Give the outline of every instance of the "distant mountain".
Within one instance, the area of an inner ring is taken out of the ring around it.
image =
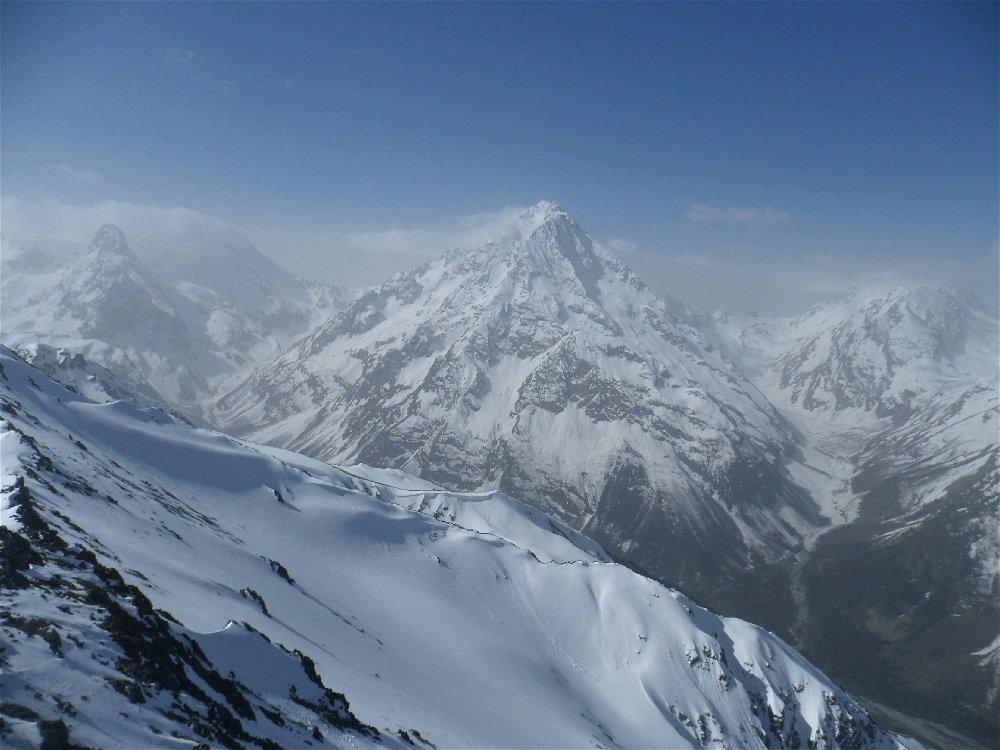
[[[88,252],[58,266],[38,254],[19,250],[4,259],[2,337],[7,344],[21,348],[38,343],[81,355],[113,372],[120,380],[199,420],[203,399],[211,397],[220,382],[278,351],[343,302],[343,293],[332,286],[302,281],[280,269],[232,231],[199,225],[183,234],[148,232],[140,254],[133,251],[120,229],[106,224],[98,232]]]
[[[798,635],[805,650],[855,690],[923,718],[941,722],[973,736],[988,748],[1000,740],[996,643],[1000,635],[1000,496],[997,319],[948,289],[898,288],[863,292],[789,320],[733,318],[716,321],[733,357],[747,361],[756,383],[797,427],[810,470],[796,474],[838,526],[814,540],[801,565]]]
[[[223,370],[223,363],[211,355],[207,336],[187,324],[191,311],[180,309],[185,300],[173,295],[154,278],[134,254],[118,228],[107,224],[96,235],[88,252],[61,269],[38,278],[3,274],[3,340],[10,345],[25,346],[38,342],[78,353],[112,371],[124,382],[132,384],[136,390],[156,393],[157,398],[187,405],[208,388],[206,372]]]
[[[677,593],[608,560],[598,545],[502,494],[453,494],[399,472],[359,467],[342,470],[287,452],[246,444],[123,402],[97,405],[64,388],[4,349],[0,351],[1,520],[0,535],[5,683],[0,730],[5,745],[152,747],[167,744],[248,748],[325,746],[438,747],[902,748],[902,742],[878,729],[860,706],[778,638],[743,621],[717,617]]]
[[[763,367],[761,383],[775,403],[834,418],[847,412],[854,419],[892,417],[903,421],[910,412],[910,401],[919,394],[958,380],[965,381],[994,377],[997,370],[997,319],[945,288],[903,287],[887,290],[862,291],[835,303],[816,306],[804,315],[786,320],[762,320],[728,333],[740,357]]]
[[[292,340],[347,303],[347,291],[333,284],[296,277],[264,255],[239,231],[201,216],[176,226],[138,225],[133,243],[136,254],[154,277],[199,307],[201,316],[198,323],[217,347],[238,366],[276,355]]]
[[[367,292],[219,400],[212,422],[239,434],[329,460],[403,468],[452,489],[498,489],[522,497],[595,538],[642,568],[714,601],[721,590],[754,603],[761,598],[745,588],[748,572],[797,548],[804,537],[827,523],[808,496],[789,480],[783,462],[795,452],[792,430],[753,385],[699,333],[654,296],[626,267],[595,242],[557,205],[542,202],[519,217],[495,241],[475,250],[456,251]]]

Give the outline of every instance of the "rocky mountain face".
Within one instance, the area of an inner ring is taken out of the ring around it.
[[[5,745],[150,747],[167,745],[277,748],[317,746],[444,747],[592,747],[903,748],[903,741],[881,731],[860,706],[780,639],[746,622],[717,617],[681,595],[608,560],[599,545],[500,493],[458,495],[399,472],[359,467],[343,470],[288,452],[254,446],[174,420],[161,410],[86,401],[4,349],[0,351],[0,509],[0,583],[5,681],[0,729]]]
[[[141,258],[115,225],[102,226],[87,252],[61,263],[51,262],[40,252],[4,252],[2,339],[30,356],[35,344],[62,349],[110,370],[123,383],[200,421],[202,404],[225,379],[274,354],[342,303],[342,293],[334,287],[301,281],[276,266],[247,243],[229,235],[198,232],[172,238],[170,245],[145,240]]]
[[[996,319],[947,289],[916,288],[865,292],[786,321],[721,322],[733,355],[747,361],[763,391],[799,429],[804,452],[827,479],[812,482],[812,494],[838,524],[817,538],[801,561],[799,643],[860,694],[960,730],[989,748],[1000,738],[996,649],[1000,603],[1000,473],[997,469],[1000,422]]]
[[[528,499],[542,509],[595,537],[618,555],[705,600],[717,601],[720,590],[755,603],[759,589],[747,590],[748,572],[797,548],[805,536],[826,523],[811,499],[790,481],[783,462],[796,451],[790,427],[732,363],[643,286],[628,269],[596,243],[560,207],[542,202],[519,218],[500,239],[474,251],[456,251],[366,293],[219,400],[211,419],[224,428],[258,441],[294,449],[325,460],[402,468],[453,489],[499,489]]]

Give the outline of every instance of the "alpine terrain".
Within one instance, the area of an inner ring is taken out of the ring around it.
[[[951,738],[952,746],[970,746],[969,735],[988,748],[1000,740],[997,645],[1000,640],[1000,503],[997,320],[973,302],[942,288],[898,288],[863,292],[789,320],[719,319],[717,323],[735,355],[754,369],[754,380],[796,427],[806,460],[795,476],[827,510],[834,527],[814,540],[798,564],[798,640],[808,653],[865,697],[965,732],[966,738]]]
[[[701,315],[659,299],[559,207],[542,201],[481,248],[455,251],[366,292],[217,401],[210,419],[228,431],[326,460],[401,468],[453,490],[500,490],[522,497],[601,542],[616,558],[682,589],[713,608],[762,622],[795,641],[834,674],[874,702],[945,727],[943,743],[995,745],[999,739],[996,660],[998,636],[997,320],[951,291],[921,288],[869,291],[791,319]]]
[[[814,500],[791,482],[784,463],[796,451],[793,429],[739,370],[556,205],[542,202],[522,215],[501,238],[478,249],[456,251],[367,292],[220,399],[211,420],[225,430],[326,460],[400,468],[452,489],[501,490],[523,498],[605,544],[615,554],[706,601],[740,602],[748,617],[776,607],[759,599],[767,588],[789,612],[788,585],[749,585],[749,577],[791,552],[826,522]]]
[[[384,466],[358,487],[391,494],[380,482],[405,488],[392,502],[518,544],[557,529],[598,560],[610,557],[685,593],[710,609],[760,623],[790,641],[883,718],[935,749],[1000,744],[1000,538],[998,319],[965,295],[938,288],[870,289],[790,319],[730,313],[702,314],[657,297],[558,206],[544,201],[518,216],[482,247],[459,249],[355,296],[287,274],[227,227],[191,219],[170,226],[129,227],[135,249],[116,226],[103,226],[87,253],[66,259],[4,245],[2,337],[35,366],[85,399],[153,407],[271,446],[342,465]],[[479,521],[466,518],[470,508],[514,507],[497,492],[531,503]],[[407,722],[368,712],[357,715],[393,732]],[[487,736],[461,730],[453,743],[477,744]],[[273,614],[270,597],[255,585],[234,581],[224,586],[257,590]],[[307,642],[282,635],[277,641],[308,654]]]
[[[0,353],[2,527],[0,533],[4,681],[0,730],[6,747],[100,747],[562,747],[901,748],[902,742],[877,728],[861,707],[777,637],[745,622],[716,616],[679,594],[612,562],[596,543],[501,493],[456,494],[397,471],[333,467],[308,458],[194,428],[159,409],[88,401],[4,349]]]

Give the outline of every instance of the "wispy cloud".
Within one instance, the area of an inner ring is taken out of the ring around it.
[[[395,272],[439,256],[449,249],[479,246],[503,234],[526,208],[521,206],[509,206],[497,212],[487,212],[457,217],[447,226],[436,228],[390,228],[359,231],[326,231],[288,230],[263,227],[248,229],[248,234],[259,248],[272,257],[280,259],[296,272],[305,273],[306,269],[319,270],[337,282],[349,286],[372,284],[383,280]]]
[[[67,163],[60,163],[47,165],[42,169],[49,174],[68,178],[75,181],[93,185],[100,183],[104,181],[104,177],[99,171],[87,169],[79,170]]]
[[[686,215],[690,222],[700,224],[720,224],[771,225],[788,221],[792,218],[789,212],[768,206],[764,207],[735,207],[731,206],[723,207],[700,203],[690,203]]]
[[[617,254],[622,255],[634,255],[640,252],[639,246],[635,243],[629,240],[622,238],[610,238],[604,243],[608,249]]]
[[[161,57],[171,68],[182,71],[188,75],[195,82],[215,88],[224,93],[230,93],[236,89],[236,82],[220,76],[211,71],[202,58],[191,50],[180,47],[169,47],[161,51]]]

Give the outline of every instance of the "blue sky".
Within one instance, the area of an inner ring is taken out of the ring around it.
[[[0,131],[3,196],[83,205],[103,201],[189,207],[258,232],[266,251],[280,253],[275,233],[299,233],[301,249],[287,252],[290,265],[325,273],[342,260],[320,238],[397,230],[448,233],[474,215],[544,199],[557,200],[599,238],[651,268],[662,258],[710,265],[804,263],[813,258],[835,258],[864,267],[868,260],[993,268],[998,223],[998,17],[996,4],[838,3],[653,4],[29,3],[3,3]]]

